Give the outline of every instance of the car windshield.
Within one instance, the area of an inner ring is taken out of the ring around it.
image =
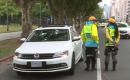
[[[69,34],[69,30],[67,29],[47,29],[43,30],[37,30],[33,32],[27,40],[27,42],[36,42],[49,41],[68,41],[70,39]]]
[[[118,27],[127,28],[127,24],[119,23],[117,23],[117,25]]]

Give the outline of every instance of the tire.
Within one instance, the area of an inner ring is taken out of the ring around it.
[[[22,72],[16,71],[16,74],[19,76],[23,76],[25,74]]]
[[[74,75],[75,69],[75,54],[73,54],[71,63],[71,67],[70,71],[69,69],[67,73],[70,75]]]
[[[82,48],[82,54],[80,60],[80,61],[84,61],[85,51],[85,46],[82,46],[83,50]]]
[[[130,36],[127,36],[127,39],[130,39]]]
[[[84,54],[82,53],[80,60],[81,61],[85,60],[84,59]]]

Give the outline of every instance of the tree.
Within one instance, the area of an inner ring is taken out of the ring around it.
[[[12,0],[0,0],[0,16],[6,15],[7,13],[7,8],[9,12],[8,14],[12,16],[18,15],[20,10],[19,9],[18,7],[17,9],[15,2],[14,4]]]
[[[17,5],[18,6],[21,8],[22,18],[22,32],[21,37],[25,37],[26,38],[28,36],[32,29],[31,15],[31,10],[33,6],[34,5],[36,0],[15,0],[15,2]]]
[[[47,2],[51,11],[52,15],[55,16],[57,23],[63,23],[68,21],[72,21],[72,19],[76,20],[75,19],[80,16],[85,16],[89,15],[96,9],[98,5],[97,5],[100,0],[86,0],[88,1],[84,0],[80,1],[81,0],[47,0]]]
[[[80,1],[81,0],[37,0],[39,1],[35,0],[15,0],[15,3],[21,8],[22,16],[22,33],[21,37],[27,37],[29,34],[31,30],[31,24],[32,26],[31,19],[31,12],[33,5],[37,2],[43,2],[45,5],[45,2],[47,2],[52,15],[53,15],[55,19],[55,23],[63,24],[66,23],[72,23],[73,20],[76,21],[76,19],[82,16],[87,16],[91,14],[97,7],[97,3],[101,0],[86,0],[88,1],[84,0]]]
[[[38,2],[33,6],[32,11],[32,16],[35,17],[39,17],[40,14],[42,14],[42,16],[47,16],[52,15],[50,13],[50,9],[49,11],[47,4],[45,4],[41,2]]]
[[[33,6],[32,11],[32,15],[31,15],[33,19],[34,24],[37,24],[41,26],[41,25],[45,24],[45,17],[47,19],[48,16],[49,18],[51,14],[49,9],[48,8],[47,4],[43,3],[39,1],[40,2],[38,2]]]
[[[101,18],[102,18],[103,13],[103,9],[102,9],[99,7],[98,7],[90,14],[96,16],[96,18],[100,19]]]
[[[7,24],[7,31],[9,31],[9,29],[8,25],[12,20],[17,18],[19,16],[20,12],[19,8],[15,6],[17,5],[11,0],[2,0],[4,1],[0,0],[0,24]],[[13,22],[18,22],[18,20],[17,20]]]

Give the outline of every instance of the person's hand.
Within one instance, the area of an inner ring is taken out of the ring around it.
[[[114,43],[117,48],[119,45],[117,42],[113,41],[111,42]]]
[[[118,47],[120,45],[116,43],[115,46]]]
[[[120,45],[118,43],[114,41],[113,44],[114,42],[116,48],[117,47]]]
[[[111,40],[109,40],[113,43],[115,43],[115,41]]]

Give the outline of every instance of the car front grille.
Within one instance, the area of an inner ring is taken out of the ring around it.
[[[35,55],[36,54],[22,54],[22,55],[21,59],[48,59],[52,59],[54,54],[38,54],[38,57],[36,58]]]
[[[127,33],[127,31],[120,31],[120,33]]]
[[[66,68],[67,66],[67,64],[66,63],[52,64],[44,64],[43,62],[42,67],[31,67],[31,62],[28,62],[27,65],[14,64],[14,68],[17,69],[33,69],[31,70],[36,69],[42,69],[46,70],[51,69],[55,69]]]

